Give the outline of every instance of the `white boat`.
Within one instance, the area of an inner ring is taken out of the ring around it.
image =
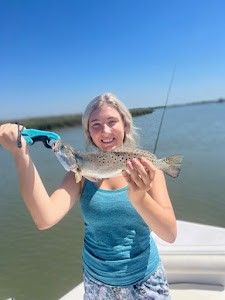
[[[153,234],[158,246],[166,271],[170,288],[172,300],[225,300],[225,228],[216,227],[207,225],[203,225],[189,222],[177,221],[178,231],[177,238],[174,244],[169,244],[163,241]],[[83,283],[80,284],[74,288],[59,300],[83,299]]]

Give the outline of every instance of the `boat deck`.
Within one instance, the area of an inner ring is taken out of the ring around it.
[[[203,299],[210,300],[224,300],[225,298],[225,292],[224,287],[216,285],[190,284],[179,284],[177,285],[171,285],[171,299],[174,300],[199,300]]]
[[[155,235],[153,235],[157,243],[161,257],[163,261],[166,270],[171,293],[172,300],[198,300],[202,299],[207,300],[225,300],[225,228],[204,225],[181,221],[178,221],[178,233],[176,241],[174,244],[169,244],[161,240]],[[70,300],[74,299],[78,300],[83,299],[83,283],[82,282],[59,300]]]

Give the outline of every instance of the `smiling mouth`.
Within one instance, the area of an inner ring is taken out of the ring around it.
[[[113,142],[114,140],[114,138],[110,139],[102,139],[101,142],[105,144],[109,144]]]

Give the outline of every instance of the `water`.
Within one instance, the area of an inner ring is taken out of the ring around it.
[[[0,272],[0,300],[13,296],[18,300],[57,300],[82,280],[81,255],[83,228],[78,206],[74,207],[64,219],[51,229],[44,231],[37,231],[27,211],[19,194],[14,162],[9,154],[0,148]],[[176,215],[178,219],[225,227],[225,190],[224,186],[225,178],[225,159],[224,155],[225,143],[225,104],[210,104],[172,108],[167,109],[157,150],[157,156],[176,154],[182,154],[184,158],[181,174],[176,180],[167,177],[168,187],[174,207]],[[50,194],[59,183],[65,173],[61,166],[49,150],[43,148],[41,144],[35,144],[31,149],[31,155]],[[135,125],[140,128],[140,143],[145,149],[153,150],[162,111],[158,110],[152,114],[135,118]],[[65,141],[84,150],[84,143],[81,128],[70,128],[59,131]]]

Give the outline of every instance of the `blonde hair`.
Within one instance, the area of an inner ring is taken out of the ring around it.
[[[133,147],[137,145],[137,141],[138,137],[137,130],[133,123],[133,119],[131,114],[127,108],[116,96],[111,93],[104,93],[94,98],[87,106],[83,114],[82,118],[82,122],[85,138],[86,138],[87,146],[92,145],[96,147],[92,140],[92,139],[89,132],[89,120],[90,116],[94,110],[101,108],[104,104],[106,104],[112,107],[118,111],[121,116],[123,122],[125,127],[127,128],[127,132],[125,132],[124,145],[125,146]]]

